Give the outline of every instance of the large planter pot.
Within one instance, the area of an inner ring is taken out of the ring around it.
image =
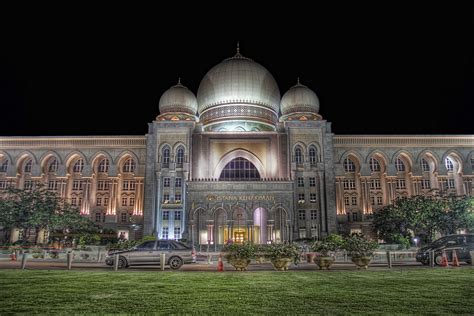
[[[279,271],[283,271],[288,270],[288,268],[291,264],[293,261],[292,259],[288,258],[280,258],[276,259],[272,259],[271,261],[275,270]]]
[[[242,258],[228,258],[228,263],[230,263],[236,270],[241,271],[245,271],[250,263],[251,260],[250,259]]]
[[[314,253],[307,253],[306,256],[307,263],[311,263],[315,261],[314,260],[316,254]]]
[[[328,256],[316,256],[314,259],[314,263],[319,266],[319,268],[320,270],[325,269],[330,269],[330,267],[334,262],[335,261],[334,257]]]
[[[352,262],[353,262],[357,265],[358,269],[365,268],[363,269],[367,269],[370,262],[372,258],[373,257],[366,256],[362,256],[364,257],[353,257],[351,258]]]

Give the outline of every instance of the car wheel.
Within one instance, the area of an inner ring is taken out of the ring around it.
[[[422,265],[429,265],[429,261],[427,260],[425,261],[421,261]]]
[[[120,257],[118,261],[118,268],[123,269],[121,268],[126,268],[128,266],[127,261],[124,257]]]
[[[168,263],[171,269],[176,270],[180,268],[183,264],[183,260],[181,258],[177,257],[171,257]]]
[[[443,260],[442,255],[436,255],[435,258],[435,264],[437,265],[441,265],[442,260],[442,258]]]

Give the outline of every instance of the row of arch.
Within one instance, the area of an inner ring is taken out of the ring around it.
[[[343,155],[341,161],[345,172],[360,172],[363,164],[367,164],[370,172],[387,172],[387,168],[392,164],[395,172],[413,172],[416,168],[422,172],[431,172],[438,173],[445,170],[448,172],[461,173],[466,170],[466,166],[474,172],[474,152],[471,152],[467,157],[463,157],[459,152],[453,150],[445,153],[441,159],[434,153],[430,151],[425,151],[418,155],[415,160],[412,154],[406,151],[400,151],[394,154],[391,159],[384,153],[377,150],[370,154],[364,159],[356,152],[348,152]],[[439,168],[442,164],[443,168]]]
[[[71,173],[82,173],[86,166],[90,167],[91,171],[96,173],[100,172],[105,173],[109,173],[114,166],[118,173],[122,172],[133,173],[137,171],[137,166],[140,162],[139,158],[134,152],[128,151],[121,152],[114,160],[109,153],[102,151],[96,152],[89,160],[81,151],[76,151],[69,153],[64,159],[56,152],[50,151],[42,155],[39,159],[32,153],[28,151],[22,152],[14,158],[4,152],[0,152],[0,172],[13,174],[14,173],[21,174],[34,172],[35,168],[37,172],[45,174],[61,172],[63,166],[64,172]]]

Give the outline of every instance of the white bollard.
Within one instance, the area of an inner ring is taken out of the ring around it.
[[[160,267],[162,271],[164,271],[165,265],[165,253],[161,253],[160,256]]]
[[[26,267],[27,258],[27,254],[25,253],[23,253],[22,258],[21,264],[21,268],[23,271]]]
[[[120,255],[116,254],[114,256],[114,271],[118,271],[119,256]]]
[[[391,269],[392,267],[392,261],[391,252],[389,251],[388,250],[386,254],[387,256],[388,268]]]
[[[429,251],[429,255],[430,267],[434,267],[435,265],[435,255],[434,250],[430,250],[432,251]]]
[[[67,255],[67,269],[70,270],[71,270],[72,266],[73,257],[73,253],[72,252],[68,252]]]

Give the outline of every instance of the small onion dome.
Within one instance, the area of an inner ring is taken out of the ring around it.
[[[163,93],[159,101],[159,111],[161,115],[168,113],[185,113],[193,115],[196,115],[197,109],[197,100],[194,94],[186,87],[182,85],[179,78],[177,85],[173,86]]]
[[[315,92],[308,88],[308,87],[299,83],[299,78],[297,84],[288,90],[282,97],[280,107],[282,115],[286,115],[294,113],[309,113],[318,114],[320,105],[319,104],[319,100]]]

